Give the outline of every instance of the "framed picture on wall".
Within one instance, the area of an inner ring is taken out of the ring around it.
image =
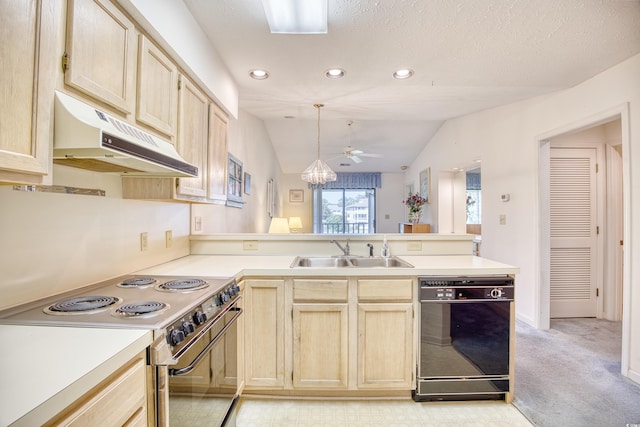
[[[420,172],[420,194],[423,198],[427,199],[427,203],[430,203],[430,168],[426,168],[426,169]]]
[[[304,202],[304,190],[300,189],[291,189],[293,190],[289,190],[289,202],[292,203],[300,203]]]

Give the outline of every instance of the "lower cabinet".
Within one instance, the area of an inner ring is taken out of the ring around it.
[[[349,354],[348,337],[349,330],[348,313],[348,280],[293,279],[292,329],[293,337],[293,388],[338,388],[345,389],[348,385],[348,358]]]
[[[358,389],[398,388],[411,388],[413,384],[413,327],[413,307],[411,303],[386,304],[382,303],[358,303]]]
[[[332,390],[352,393],[360,391],[411,390],[415,385],[414,300],[415,278],[307,278],[297,277],[278,279],[246,279],[243,283],[245,287],[245,318],[244,363],[246,391],[251,392],[288,393]]]
[[[142,352],[128,364],[123,367],[98,386],[92,390],[82,399],[44,425],[48,426],[120,426],[147,426],[147,387],[145,363],[145,353]]]
[[[284,360],[285,353],[284,336],[284,280],[266,279],[250,279],[244,281],[244,302],[245,314],[244,319],[245,341],[244,349],[245,353],[245,367],[244,371],[246,387],[262,387],[279,389],[283,388],[285,383]]]
[[[414,386],[415,349],[413,343],[413,326],[414,322],[412,297],[416,285],[412,279],[376,279],[358,279],[358,357],[358,389],[369,389],[410,388]]]

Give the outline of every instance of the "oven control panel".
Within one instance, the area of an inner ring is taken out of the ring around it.
[[[240,289],[238,285],[234,282],[214,295],[208,298],[179,319],[166,328],[166,336],[167,342],[172,348],[173,354],[186,345],[190,338],[212,323],[215,323],[216,319],[223,310],[235,302],[239,298]]]

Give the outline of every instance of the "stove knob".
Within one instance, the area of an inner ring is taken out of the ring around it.
[[[185,333],[185,336],[187,336],[195,331],[195,326],[192,322],[186,321],[180,325],[180,329]]]
[[[234,287],[233,286],[229,288],[228,288],[227,292],[231,297],[235,296],[237,292],[236,291]]]
[[[221,294],[222,304],[223,302],[223,304],[229,301],[230,299],[229,293],[225,292]]]
[[[206,313],[203,312],[198,310],[193,315],[193,320],[195,324],[196,325],[200,325],[204,323],[207,319],[207,317]]]
[[[172,329],[167,337],[168,343],[173,346],[175,346],[179,344],[185,340],[185,334],[182,330],[178,329]]]
[[[217,294],[214,298],[214,302],[216,306],[221,306],[223,302],[222,299],[222,294]]]
[[[236,284],[234,284],[233,287],[236,292],[236,294],[239,294],[240,292],[240,287]]]

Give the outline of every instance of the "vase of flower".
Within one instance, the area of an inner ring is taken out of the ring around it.
[[[411,211],[409,213],[409,222],[413,224],[415,224],[419,223],[422,215],[422,212],[420,208],[419,210]]]
[[[421,197],[419,193],[414,194],[410,193],[408,198],[402,202],[409,208],[409,222],[413,224],[419,223],[422,215],[422,206],[428,202],[427,198]]]

